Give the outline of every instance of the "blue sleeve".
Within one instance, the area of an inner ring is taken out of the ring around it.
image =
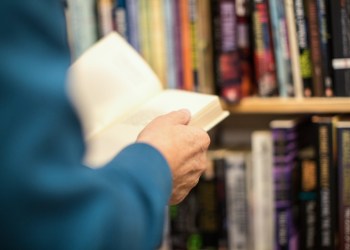
[[[147,144],[137,143],[128,146],[106,166],[97,170],[89,169],[81,164],[84,151],[84,146],[80,124],[68,100],[64,85],[70,60],[67,44],[63,10],[60,0],[0,0],[0,189],[0,249],[129,249],[154,249],[161,241],[164,212],[171,192],[171,174],[166,161],[158,151]]]

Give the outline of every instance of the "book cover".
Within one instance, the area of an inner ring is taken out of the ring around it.
[[[288,37],[288,32],[287,28],[284,1],[276,0],[269,0],[270,13],[271,21],[271,26],[273,41],[273,46],[276,63],[277,80],[279,88],[279,97],[291,97],[295,95],[294,88],[291,68],[290,47]]]
[[[348,15],[350,7],[350,0],[333,0],[329,1],[330,5],[331,32],[332,58],[332,65],[334,81],[334,92],[335,96],[350,96],[350,34],[350,24],[348,21]]]
[[[87,147],[85,162],[90,166],[98,166],[111,160],[122,148],[136,140],[137,136],[146,125],[157,116],[187,107],[192,116],[190,124],[201,127],[206,130],[210,129],[221,120],[228,115],[228,111],[223,111],[218,97],[216,96],[180,90],[168,90],[164,89],[159,79],[139,54],[118,33],[113,32],[98,42],[79,58],[71,67],[69,71],[68,87],[69,95],[77,110],[82,123]]]
[[[253,11],[252,13],[253,25],[253,47],[255,71],[255,80],[258,87],[258,94],[263,97],[274,96],[278,96],[278,85],[276,75],[276,70],[274,54],[273,49],[273,44],[271,34],[271,26],[269,12],[268,2],[265,0],[255,0],[252,7]]]
[[[113,17],[115,29],[119,34],[127,40],[130,41],[129,38],[129,32],[127,13],[127,1],[125,0],[115,0],[114,3],[113,13]],[[102,31],[101,35],[104,36],[111,32],[109,31],[111,30],[105,30],[107,31]],[[108,9],[104,11],[108,12]],[[104,1],[108,1],[106,0],[101,0]]]
[[[313,89],[312,70],[311,54],[310,41],[310,35],[304,0],[294,0],[294,7],[296,23],[297,39],[299,51],[299,61],[301,73],[303,84],[303,97],[310,97],[314,95]]]
[[[318,213],[317,211],[318,230],[319,228],[318,236],[319,234],[317,249],[335,249],[337,217],[336,218],[337,204],[337,188],[336,175],[337,171],[335,161],[334,127],[337,117],[335,116],[312,116],[312,122],[314,123],[316,136],[316,149],[317,169]]]
[[[350,122],[348,121],[341,121],[336,124],[337,142],[338,169],[338,186],[339,194],[338,192],[339,206],[338,210],[339,212],[338,220],[339,222],[339,249],[346,250],[350,249],[350,185],[349,187],[350,181]]]
[[[212,2],[213,33],[214,53],[214,67],[215,83],[218,93],[227,101],[231,103],[238,102],[242,96],[242,86],[241,82],[242,78],[242,71],[240,67],[240,58],[238,49],[237,38],[238,34],[237,29],[236,0],[218,0]]]

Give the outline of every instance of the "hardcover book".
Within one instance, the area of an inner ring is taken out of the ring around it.
[[[156,75],[138,53],[117,33],[114,32],[102,39],[82,55],[70,68],[68,91],[82,121],[87,147],[85,163],[90,166],[98,166],[104,164],[110,160],[125,146],[135,141],[138,135],[148,122],[160,115],[184,108],[188,109],[192,116],[190,124],[208,130],[229,115],[222,108],[218,96],[197,93],[181,90],[165,90]]]

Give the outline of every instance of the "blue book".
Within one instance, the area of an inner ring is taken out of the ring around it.
[[[284,1],[276,0],[269,0],[270,12],[272,31],[272,35],[274,43],[274,48],[277,72],[277,77],[279,89],[279,95],[282,97],[289,97],[294,96],[294,86],[292,76],[291,65],[291,61],[289,48],[287,28],[285,10]]]

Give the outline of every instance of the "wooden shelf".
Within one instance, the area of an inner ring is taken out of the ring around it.
[[[266,98],[250,97],[242,99],[239,104],[232,105],[223,103],[224,108],[232,113],[249,114],[286,114],[329,113],[350,113],[350,98],[305,98]]]

